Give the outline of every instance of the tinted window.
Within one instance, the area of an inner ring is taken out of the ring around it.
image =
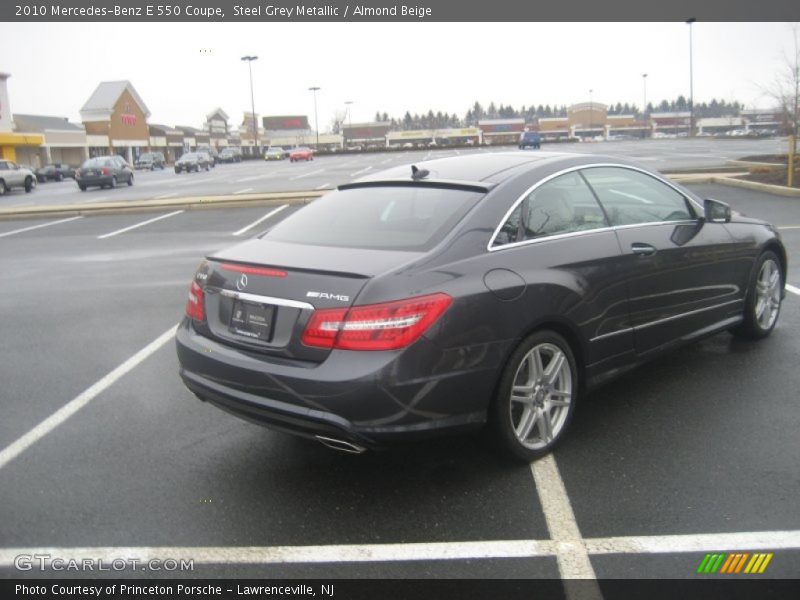
[[[632,224],[689,220],[695,218],[684,196],[673,188],[649,175],[629,169],[610,167],[596,167],[581,171],[597,195],[613,225],[628,225]]]
[[[595,229],[607,226],[604,214],[588,186],[576,171],[556,178],[540,186],[521,202],[504,224],[494,241],[494,246],[523,241],[554,235]]]
[[[467,191],[423,186],[388,186],[359,188],[333,192],[305,207],[277,225],[266,235],[266,239],[304,244],[372,249],[423,250],[431,248],[443,238],[478,200],[482,194]]]
[[[9,170],[9,168],[8,163],[4,161],[0,161],[0,170]]]

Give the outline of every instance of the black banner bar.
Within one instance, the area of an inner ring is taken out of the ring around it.
[[[723,22],[794,21],[800,19],[799,3],[789,0],[704,0],[700,2],[693,0],[574,0],[570,2],[555,2],[547,0],[494,0],[488,1],[442,0],[409,0],[405,3],[388,0],[357,2],[311,0],[294,2],[290,0],[14,0],[0,3],[0,21],[14,22],[325,22],[581,22],[642,21],[681,22],[693,17],[698,20]]]
[[[570,597],[581,596],[584,592],[591,598],[598,585],[605,600],[668,600],[722,600],[786,600],[800,598],[800,580],[738,579],[713,579],[699,578],[684,580],[569,580],[449,580],[445,579],[359,580],[138,580],[131,579],[109,580],[64,579],[60,580],[0,580],[0,598],[11,599],[56,598],[60,600],[82,600],[92,598],[111,600],[145,598],[154,600],[193,599],[313,598],[317,600],[383,600],[405,598],[417,600],[439,600],[443,598],[462,600],[485,600],[490,599],[515,600],[556,599],[565,598],[565,587],[569,588]]]

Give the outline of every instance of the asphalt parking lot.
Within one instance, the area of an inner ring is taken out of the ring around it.
[[[694,186],[704,196],[725,200],[746,214],[769,219],[780,228],[789,253],[789,291],[774,335],[760,343],[742,343],[723,333],[650,364],[590,395],[579,408],[568,437],[553,455],[530,466],[505,464],[474,437],[453,438],[357,456],[345,455],[246,423],[198,401],[178,380],[172,329],[182,316],[190,278],[203,255],[254,234],[297,209],[290,206],[236,236],[276,207],[257,207],[0,222],[0,264],[2,268],[0,374],[3,416],[0,426],[0,577],[48,576],[54,571],[19,571],[14,562],[20,554],[46,553],[62,557],[194,559],[192,572],[125,570],[125,576],[391,578],[419,577],[454,578],[692,578],[706,552],[773,552],[765,578],[795,577],[800,570],[798,402],[800,350],[800,203],[795,199],[713,185]]]
[[[250,161],[219,165],[210,171],[176,174],[169,168],[152,172],[136,170],[134,186],[121,185],[114,189],[92,187],[82,193],[72,179],[40,184],[30,195],[16,189],[3,198],[0,208],[19,208],[29,206],[71,204],[90,204],[118,201],[179,198],[222,194],[241,195],[268,192],[323,190],[385,168],[434,158],[466,154],[517,151],[513,146],[472,148],[448,148],[319,156],[310,162],[268,161]],[[727,160],[748,156],[786,152],[786,139],[697,138],[693,139],[659,139],[590,143],[544,144],[543,151],[607,154],[625,157],[655,169],[709,168],[724,165]]]

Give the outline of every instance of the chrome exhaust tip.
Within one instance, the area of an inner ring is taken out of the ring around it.
[[[366,448],[357,444],[347,441],[318,435],[314,437],[320,442],[327,447],[338,451],[355,454],[360,454],[366,451]]]

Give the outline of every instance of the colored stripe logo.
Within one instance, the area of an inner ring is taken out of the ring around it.
[[[760,574],[764,573],[773,556],[773,553],[748,553],[737,552],[735,553],[712,553],[706,554],[697,569],[697,574]]]

